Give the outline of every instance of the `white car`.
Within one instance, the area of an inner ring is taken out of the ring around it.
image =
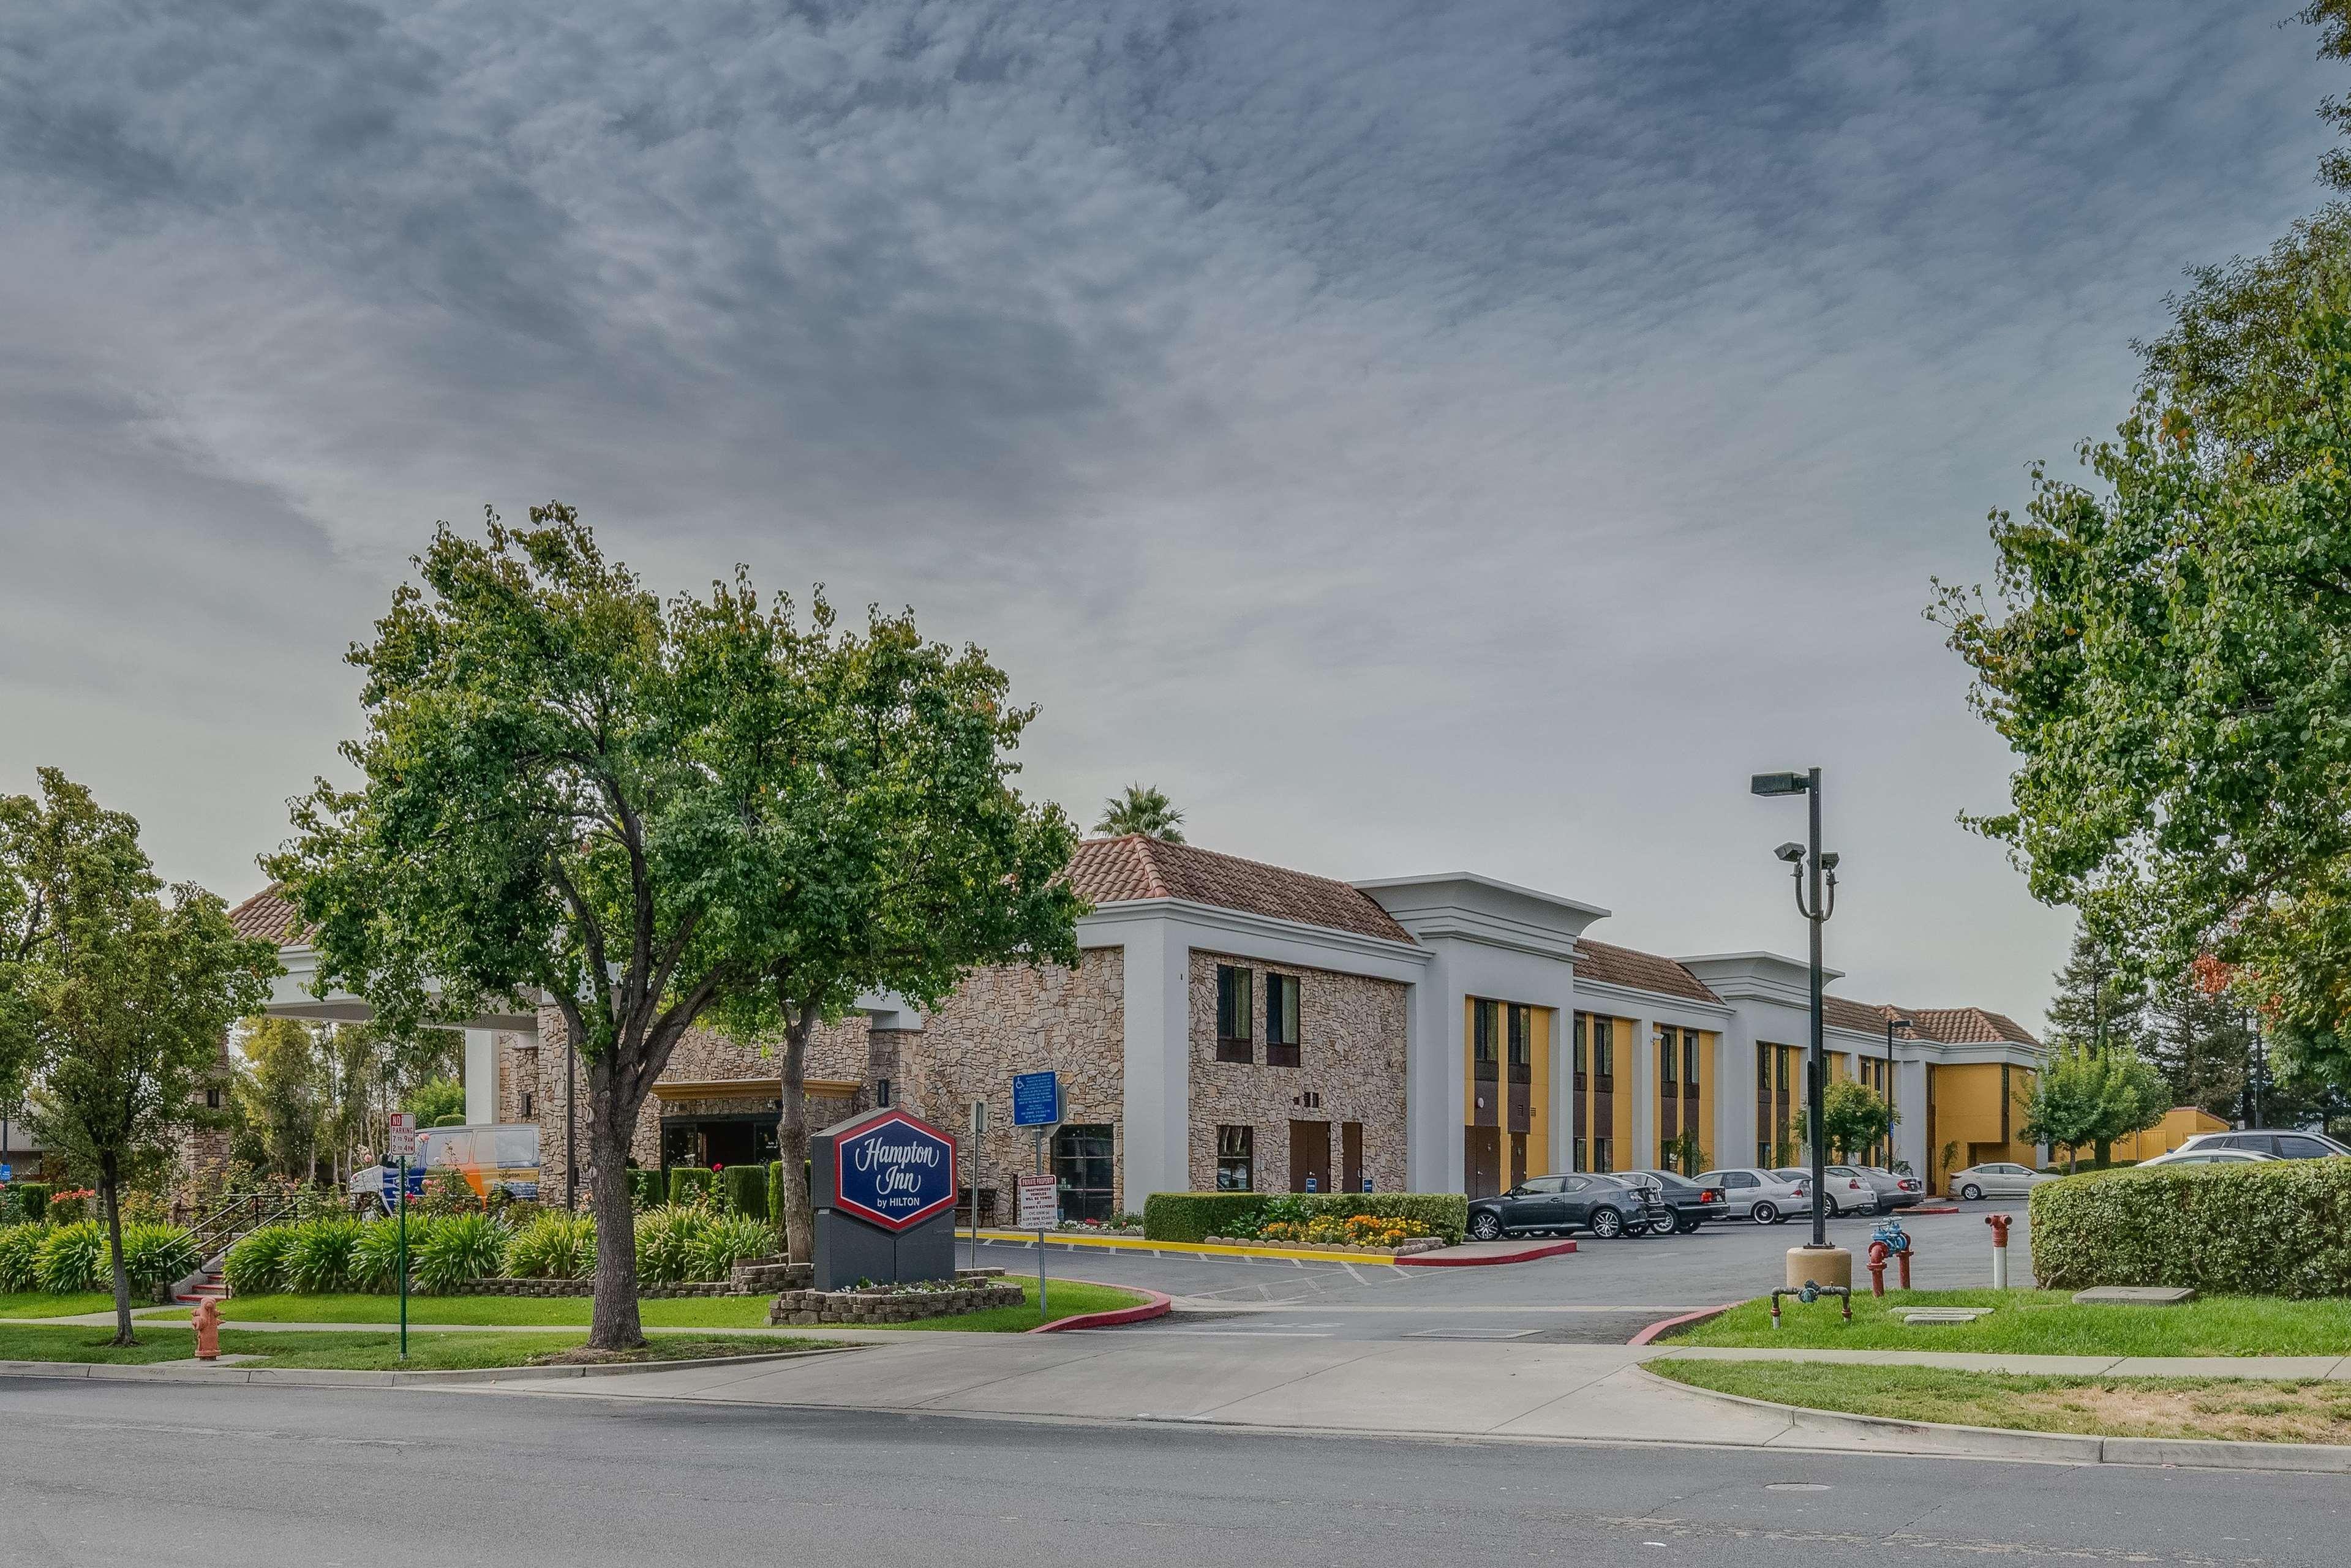
[[[2241,1165],[2261,1163],[2279,1163],[2277,1156],[2251,1150],[2230,1148],[2183,1147],[2141,1162],[2136,1168],[2142,1169],[2181,1165]]]
[[[1837,1218],[1851,1214],[1875,1215],[1883,1202],[1876,1187],[1855,1167],[1832,1164],[1823,1167],[1824,1210],[1828,1217]],[[1809,1171],[1798,1168],[1782,1168],[1774,1173],[1783,1178],[1809,1183]]]
[[[1701,1187],[1719,1189],[1728,1207],[1727,1218],[1749,1218],[1760,1224],[1779,1224],[1796,1212],[1810,1210],[1809,1179],[1792,1180],[1769,1169],[1740,1167],[1708,1171],[1694,1178]]]
[[[2193,1134],[2174,1153],[2202,1152],[2219,1149],[2244,1150],[2286,1159],[2324,1158],[2351,1155],[2351,1148],[2324,1134],[2286,1130],[2251,1129]]]
[[[1949,1190],[1970,1202],[1989,1197],[2024,1197],[2041,1183],[2063,1178],[2053,1174],[2043,1173],[2012,1162],[1991,1162],[1952,1172],[1948,1179]]]

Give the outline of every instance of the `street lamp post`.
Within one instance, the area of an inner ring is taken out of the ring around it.
[[[1914,1019],[1890,1015],[1886,1020],[1886,1070],[1884,1079],[1885,1100],[1889,1112],[1889,1121],[1887,1134],[1886,1166],[1890,1169],[1894,1163],[1894,1149],[1891,1134],[1895,1100],[1895,1051],[1896,1030],[1915,1029]]]
[[[1822,927],[1834,913],[1837,855],[1822,850],[1822,771],[1816,767],[1804,771],[1753,775],[1750,792],[1758,796],[1807,795],[1809,810],[1809,843],[1783,843],[1774,856],[1790,866],[1796,882],[1796,903],[1809,927],[1810,1036],[1806,1092],[1812,1193],[1812,1241],[1789,1256],[1789,1283],[1851,1284],[1850,1254],[1829,1246],[1825,1232],[1824,1042],[1823,1039]],[[1815,1255],[1800,1260],[1799,1252]]]

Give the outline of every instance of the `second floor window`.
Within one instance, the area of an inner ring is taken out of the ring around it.
[[[1300,1012],[1301,983],[1298,977],[1270,973],[1267,979],[1266,1009],[1266,1063],[1270,1066],[1296,1066],[1300,1065]]]
[[[1594,1018],[1592,1021],[1592,1071],[1600,1079],[1613,1079],[1613,1019]]]
[[[1513,1004],[1508,1009],[1507,1019],[1510,1078],[1513,1083],[1531,1082],[1531,1009],[1525,1006]]]
[[[1579,1013],[1574,1016],[1573,1026],[1572,1068],[1580,1088],[1587,1070],[1587,1045],[1588,1025],[1586,1015]]]
[[[1657,1032],[1659,1054],[1660,1082],[1669,1090],[1677,1083],[1677,1031],[1670,1027],[1661,1027]]]
[[[1217,1061],[1249,1062],[1253,1061],[1253,1021],[1254,1014],[1253,971],[1241,967],[1219,965],[1217,971]]]
[[[1494,1002],[1479,999],[1472,1003],[1473,1061],[1476,1079],[1492,1082],[1499,1077],[1499,1005]]]
[[[1682,1080],[1686,1087],[1692,1090],[1698,1089],[1700,1082],[1700,1060],[1702,1052],[1701,1037],[1698,1031],[1684,1030],[1682,1039]]]

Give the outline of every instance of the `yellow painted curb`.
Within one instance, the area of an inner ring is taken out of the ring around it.
[[[1314,1261],[1393,1264],[1397,1255],[1384,1252],[1345,1251],[1162,1241],[1120,1237],[1092,1237],[1057,1231],[1044,1234],[1045,1244],[1120,1250],[1214,1256],[1249,1257]],[[1039,1239],[1037,1232],[982,1228],[978,1233],[983,1239],[1033,1244]],[[966,1229],[957,1235],[969,1236]]]

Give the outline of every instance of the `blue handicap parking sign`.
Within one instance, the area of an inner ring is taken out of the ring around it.
[[[1015,1126],[1041,1126],[1057,1124],[1061,1119],[1061,1103],[1057,1073],[1050,1071],[1016,1074],[1012,1080],[1013,1120]]]

